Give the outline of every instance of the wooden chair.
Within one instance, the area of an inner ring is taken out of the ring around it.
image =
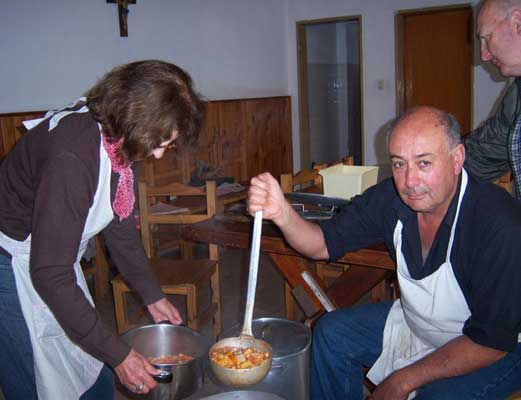
[[[82,258],[81,264],[82,270],[86,278],[89,277],[93,277],[95,297],[96,300],[103,298],[109,289],[109,273],[110,267],[105,252],[102,248],[103,244],[100,236],[98,235],[94,237],[96,253],[89,262]]]
[[[166,294],[182,295],[186,297],[186,323],[191,329],[199,330],[205,321],[213,318],[213,326],[214,340],[221,332],[221,313],[218,256],[218,249],[216,245],[209,245],[209,258],[195,260],[175,259],[154,257],[152,244],[151,229],[155,224],[184,224],[200,222],[215,215],[216,203],[216,189],[215,182],[208,181],[205,188],[194,188],[179,184],[174,184],[163,187],[150,188],[143,182],[139,182],[140,227],[142,240],[145,250],[150,259],[151,266],[157,274],[162,291]],[[200,206],[200,202],[196,202],[199,213],[195,209],[183,214],[152,215],[149,211],[149,198],[158,196],[179,196],[202,197],[204,205]],[[131,291],[120,275],[112,280],[118,331],[120,333],[138,325],[129,320],[125,295]],[[202,286],[209,286],[211,294],[210,306],[204,311],[198,311],[198,295]]]
[[[158,227],[169,225],[176,225],[178,226],[200,222],[215,215],[217,211],[216,185],[214,181],[208,181],[204,187],[193,187],[176,182],[162,186],[149,186],[144,182],[139,182],[138,185],[140,216],[140,226],[143,244],[148,257],[152,258],[161,247],[154,238]],[[150,211],[150,207],[159,199],[172,197],[176,197],[173,206],[179,207],[181,212],[166,214],[155,214]],[[171,241],[179,243],[179,237],[169,238],[163,238],[163,243],[162,248],[167,249],[171,248]]]
[[[512,175],[511,171],[509,171],[497,179],[494,183],[499,186],[501,187],[511,194],[512,194]]]
[[[302,170],[295,174],[282,174],[280,178],[282,191],[285,193],[296,191],[305,191],[323,194],[323,184],[322,177],[319,173],[319,171],[330,166],[337,165],[341,163],[345,165],[354,165],[354,158],[350,156],[338,161],[316,165],[310,170]],[[336,266],[332,264],[324,262],[316,262],[315,267],[317,275],[327,284],[328,277],[335,279],[345,271],[346,266]],[[286,317],[289,319],[295,319],[295,304],[292,293],[291,287],[285,283],[285,297]]]

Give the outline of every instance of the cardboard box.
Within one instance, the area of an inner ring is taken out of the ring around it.
[[[323,178],[324,195],[334,197],[338,197],[346,199],[350,199],[356,195],[363,193],[369,187],[377,183],[378,173],[378,167],[374,166],[348,166],[340,164],[318,171]]]

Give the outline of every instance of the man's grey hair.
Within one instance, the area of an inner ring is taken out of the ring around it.
[[[499,12],[503,13],[503,18],[505,18],[509,17],[512,10],[516,8],[521,8],[521,0],[485,0],[482,5],[494,4]]]
[[[392,120],[387,129],[387,146],[389,146],[390,139],[393,132],[397,125],[404,120],[421,110],[429,110],[432,114],[436,122],[436,126],[442,126],[445,132],[449,151],[451,151],[458,145],[462,143],[460,126],[457,120],[453,114],[435,108],[422,106],[417,106],[406,111]]]

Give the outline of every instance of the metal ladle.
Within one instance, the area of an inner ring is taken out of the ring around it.
[[[246,305],[244,321],[240,336],[228,338],[219,341],[210,348],[209,355],[217,349],[225,347],[234,347],[243,348],[252,347],[259,351],[268,353],[269,357],[259,365],[251,368],[239,369],[235,369],[224,367],[216,363],[211,360],[211,367],[215,375],[222,383],[233,386],[247,386],[255,384],[261,381],[267,374],[271,368],[272,358],[272,348],[268,343],[262,340],[254,338],[252,332],[252,319],[257,281],[260,246],[262,223],[262,211],[256,211],[254,218],[254,223],[252,245],[250,259]]]

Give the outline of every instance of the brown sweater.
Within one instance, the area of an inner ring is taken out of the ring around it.
[[[0,231],[16,240],[23,241],[31,234],[31,249],[30,272],[34,287],[49,307],[68,336],[87,352],[114,367],[122,362],[130,350],[109,328],[102,323],[98,313],[91,306],[76,282],[73,265],[76,259],[85,222],[97,187],[100,161],[99,152],[101,141],[96,123],[89,113],[68,115],[49,133],[47,120],[25,134],[0,165]],[[140,294],[145,304],[149,304],[163,297],[156,278],[151,270],[145,254],[132,216],[121,221],[117,215],[104,230],[103,235],[112,259],[123,276]],[[118,180],[118,174],[111,174],[111,203],[114,198]]]

